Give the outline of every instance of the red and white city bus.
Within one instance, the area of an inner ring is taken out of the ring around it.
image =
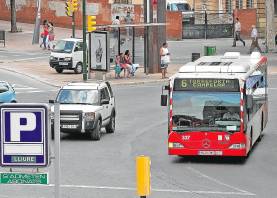
[[[262,136],[262,132],[267,123],[268,117],[267,76],[267,58],[255,51],[251,55],[243,56],[238,52],[228,52],[221,56],[204,56],[194,62],[189,63],[180,68],[178,72],[170,78],[169,84],[163,88],[169,91],[161,96],[161,106],[168,106],[168,151],[169,155],[187,156],[205,155],[212,156],[247,156],[253,146]]]

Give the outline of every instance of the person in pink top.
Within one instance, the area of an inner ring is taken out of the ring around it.
[[[44,49],[47,49],[47,43],[49,32],[48,27],[49,29],[48,24],[48,20],[43,26],[43,41]]]

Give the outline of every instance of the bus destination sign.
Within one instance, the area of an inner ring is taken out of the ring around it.
[[[174,90],[179,91],[225,91],[230,92],[239,91],[239,83],[237,79],[220,79],[202,78],[188,78],[184,79],[175,79],[174,84]]]

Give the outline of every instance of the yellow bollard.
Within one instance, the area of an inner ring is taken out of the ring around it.
[[[137,188],[137,194],[141,197],[145,197],[149,195],[150,195],[151,188],[150,179],[150,168],[151,162],[149,157],[141,155],[143,156],[140,156],[136,157],[136,170]]]

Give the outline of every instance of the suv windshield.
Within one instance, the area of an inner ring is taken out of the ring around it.
[[[84,104],[97,105],[99,100],[98,91],[96,90],[79,90],[61,89],[57,97],[57,102],[59,102],[61,104]]]
[[[208,92],[186,91],[173,91],[173,130],[192,131],[238,131],[240,126],[240,92]]]
[[[74,42],[73,41],[69,41],[61,40],[59,41],[58,41],[53,50],[54,52],[65,53],[71,53],[73,49],[74,45]]]

